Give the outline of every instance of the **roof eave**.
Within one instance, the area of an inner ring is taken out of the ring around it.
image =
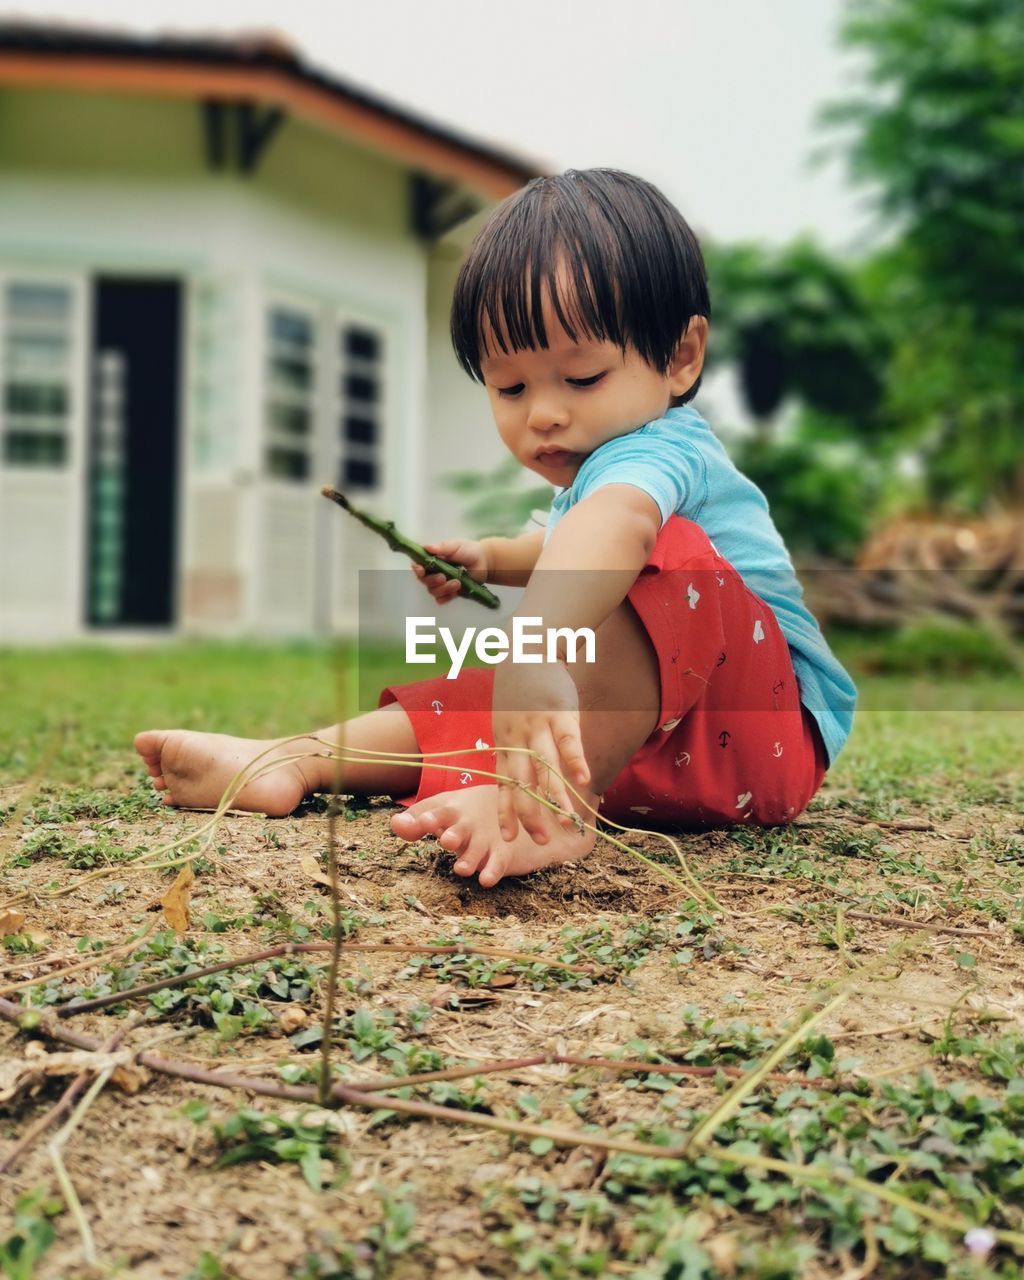
[[[216,101],[249,100],[280,108],[311,125],[374,148],[412,169],[463,185],[487,199],[502,199],[547,169],[442,134],[399,112],[380,109],[338,86],[304,76],[299,68],[204,64],[170,58],[118,57],[95,55],[41,54],[0,48],[0,86],[74,92],[97,92]]]

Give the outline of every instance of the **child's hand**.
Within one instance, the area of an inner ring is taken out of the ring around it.
[[[590,772],[583,752],[577,689],[567,669],[561,662],[524,666],[506,662],[495,671],[493,723],[497,756],[497,772],[513,780],[498,783],[498,821],[503,840],[514,840],[520,824],[535,843],[547,844],[554,815],[520,787],[518,782],[552,801],[568,815],[574,812],[573,800],[563,780],[551,771],[554,767],[571,783],[579,788],[590,782]],[[540,760],[523,751],[508,749],[525,747],[538,753]],[[557,820],[564,826],[572,824],[569,816]]]
[[[485,547],[481,542],[468,539],[463,539],[423,545],[426,551],[453,564],[465,566],[474,580],[481,583],[486,581],[490,566]],[[419,564],[413,563],[412,568],[414,573],[423,583],[438,604],[445,604],[459,595],[460,585],[457,580],[447,578],[441,573],[430,574]]]

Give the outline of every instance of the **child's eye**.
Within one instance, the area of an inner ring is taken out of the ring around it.
[[[497,388],[498,396],[508,398],[513,398],[522,392],[524,384],[516,384],[506,388]]]
[[[578,387],[589,387],[595,385],[599,382],[606,376],[605,371],[598,374],[587,378],[575,379],[571,378],[567,380],[570,385]]]

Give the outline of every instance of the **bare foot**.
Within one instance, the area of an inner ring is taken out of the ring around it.
[[[478,786],[434,795],[393,816],[391,822],[393,833],[410,842],[431,835],[436,836],[442,847],[458,856],[454,868],[456,874],[467,877],[477,873],[482,887],[493,887],[506,875],[522,875],[547,866],[583,857],[592,850],[596,837],[592,831],[560,828],[552,822],[548,843],[537,845],[522,829],[511,843],[500,836],[497,817],[497,787]],[[592,820],[592,815],[584,814],[585,820]]]
[[[134,744],[147,768],[156,789],[164,792],[163,803],[189,808],[216,809],[235,775],[265,750],[268,754],[257,763],[257,768],[277,756],[288,756],[304,750],[322,750],[318,744],[305,740],[288,742],[273,749],[278,740],[264,741],[211,733],[180,730],[150,730],[137,734]],[[292,812],[304,797],[314,789],[302,767],[305,761],[290,761],[247,786],[232,802],[232,808],[264,813],[270,816],[284,816]]]

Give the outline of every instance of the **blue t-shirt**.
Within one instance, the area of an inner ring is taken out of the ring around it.
[[[854,683],[830,650],[815,619],[803,602],[803,593],[785,545],[769,514],[767,501],[757,486],[737,469],[705,420],[689,405],[669,409],[665,416],[602,445],[583,462],[570,488],[556,490],[544,540],[571,507],[607,484],[630,484],[643,490],[658,504],[663,524],[672,513],[701,525],[719,553],[738,571],[747,586],[772,609],[789,647],[803,702],[819,726],[830,764],[834,762],[851,732],[856,696]]]

